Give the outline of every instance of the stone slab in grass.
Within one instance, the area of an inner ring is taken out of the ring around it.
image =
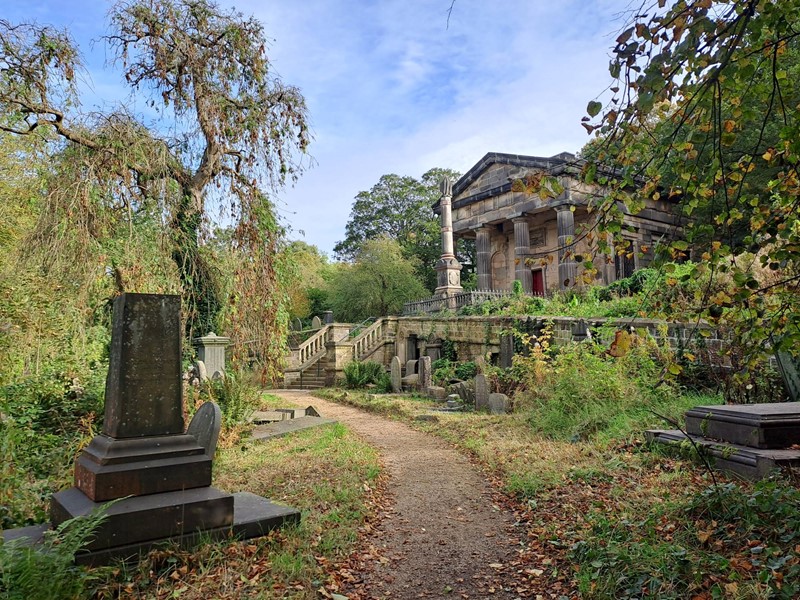
[[[337,420],[320,417],[306,416],[259,425],[255,427],[252,434],[252,438],[258,440],[264,440],[283,436],[294,432],[337,422]]]

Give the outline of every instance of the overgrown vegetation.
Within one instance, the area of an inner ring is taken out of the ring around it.
[[[382,364],[374,361],[353,361],[345,366],[344,371],[345,378],[344,383],[347,388],[354,389],[365,388],[369,386],[374,386],[377,393],[386,393],[391,391],[391,382],[390,378]]]
[[[24,539],[4,543],[0,538],[0,596],[6,600],[78,600],[85,597],[89,586],[98,576],[74,564],[75,555],[91,538],[94,532],[107,516],[102,509],[87,517],[75,518],[64,522],[54,531],[46,532],[42,543],[36,546],[27,546]]]

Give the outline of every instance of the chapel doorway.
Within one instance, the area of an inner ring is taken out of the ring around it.
[[[543,269],[532,269],[532,294],[535,296],[545,296],[545,290],[544,273]]]

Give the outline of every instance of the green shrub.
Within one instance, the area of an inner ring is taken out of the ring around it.
[[[93,435],[102,417],[105,368],[97,368],[80,375],[55,371],[21,379],[0,388],[0,449],[3,459],[0,463],[0,528],[8,528],[36,524],[47,520],[47,508],[50,496],[70,482],[73,460],[83,440]]]
[[[515,371],[523,389],[516,402],[530,412],[530,422],[534,430],[554,439],[580,440],[591,439],[609,440],[629,437],[647,426],[662,424],[659,414],[676,419],[699,398],[695,396],[680,395],[674,384],[661,378],[662,370],[658,347],[650,340],[634,345],[625,356],[616,358],[608,355],[604,347],[590,343],[574,343],[530,357],[515,357]],[[719,399],[713,398],[707,403],[718,403]]]
[[[467,361],[469,362],[457,363],[455,366],[455,376],[457,379],[466,380],[474,378],[478,374],[478,369],[477,364],[471,361]]]
[[[27,377],[0,388],[0,411],[13,420],[17,426],[45,433],[70,433],[76,431],[88,417],[96,421],[102,417],[106,369],[104,365],[100,365],[82,374],[55,371],[36,376]]]
[[[210,379],[202,383],[200,389],[200,402],[212,401],[218,404],[222,413],[224,427],[229,428],[246,423],[255,410],[259,409],[260,401],[260,389],[245,372],[230,371],[225,373],[224,377],[217,379]]]
[[[353,361],[344,367],[345,385],[347,388],[354,389],[363,388],[374,384],[379,392],[384,393],[391,391],[391,380],[384,368],[381,364],[374,361]]]
[[[451,380],[455,378],[455,364],[450,360],[446,358],[441,358],[432,362],[431,368],[432,370],[432,379],[435,385],[442,386],[446,386],[449,382]]]

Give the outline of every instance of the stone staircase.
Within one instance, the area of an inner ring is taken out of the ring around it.
[[[377,360],[382,363],[386,362],[379,351],[386,342],[393,342],[396,328],[396,319],[381,318],[365,327],[361,324],[354,327],[343,324],[333,324],[325,326],[296,347],[292,348],[288,360],[288,365],[284,373],[284,387],[288,389],[317,389],[326,386],[326,371],[340,375],[345,365],[354,360]]]
[[[284,381],[284,387],[287,389],[318,389],[326,386],[326,372],[327,360],[324,355],[311,364],[304,369],[299,371],[291,377],[287,376]]]

